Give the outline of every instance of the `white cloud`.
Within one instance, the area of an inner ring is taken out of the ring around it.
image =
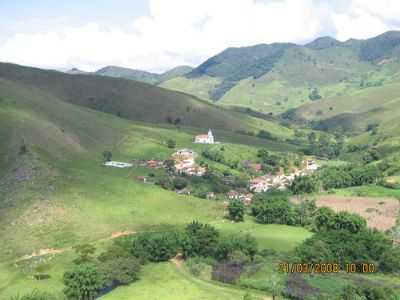
[[[149,70],[163,70],[182,64],[195,64],[230,46],[244,46],[260,43],[283,42],[299,42],[310,40],[327,31],[336,32],[339,39],[367,37],[378,34],[388,29],[387,21],[394,21],[400,13],[400,5],[395,1],[388,0],[384,1],[368,0],[354,0],[337,14],[334,6],[328,2],[313,0],[266,0],[262,1],[248,0],[149,0],[150,14],[133,20],[133,30],[129,31],[118,28],[103,28],[96,24],[65,27],[61,30],[35,33],[20,33],[7,40],[0,48],[0,60],[35,66],[61,68],[74,66],[87,70],[93,70],[109,64]]]
[[[334,14],[333,18],[337,32],[337,38],[340,40],[346,40],[350,38],[356,38],[363,39],[372,37],[392,29],[398,29],[396,26],[390,25],[394,22],[398,22],[400,14],[400,1],[396,0],[352,0],[349,5],[346,11],[339,14]]]

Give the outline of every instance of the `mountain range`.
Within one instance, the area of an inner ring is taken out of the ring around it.
[[[179,66],[172,69],[161,74],[127,68],[123,67],[113,66],[107,66],[94,72],[87,72],[74,68],[73,68],[65,72],[68,74],[75,75],[83,75],[81,74],[90,75],[95,75],[111,77],[128,79],[147,83],[152,84],[159,84],[165,81],[176,77],[183,76],[188,73],[192,71],[192,67],[188,66]]]
[[[365,41],[352,39],[342,42],[329,37],[323,37],[305,45],[299,45],[288,43],[263,44],[249,47],[230,48],[210,58],[189,73],[163,82],[161,86],[172,89],[187,92],[223,105],[232,106],[249,107],[263,112],[278,114],[312,101],[327,98],[350,95],[354,92],[367,87],[384,85],[398,81],[398,72],[400,64],[400,31],[391,31]]]

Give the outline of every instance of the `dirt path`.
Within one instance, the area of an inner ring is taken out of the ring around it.
[[[48,255],[54,255],[61,254],[65,252],[73,249],[73,247],[66,247],[68,248],[57,249],[51,248],[41,249],[32,253],[32,254],[25,255],[22,257],[16,260],[16,262],[19,262],[31,259]],[[106,241],[115,239],[123,236],[127,236],[132,235],[138,233],[135,231],[126,230],[124,231],[118,231],[114,232],[108,237],[92,242],[93,243],[103,242]]]

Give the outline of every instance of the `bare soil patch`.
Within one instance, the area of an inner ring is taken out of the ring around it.
[[[125,230],[126,231],[121,231],[113,232],[111,235],[110,239],[116,239],[116,238],[124,236],[128,236],[136,233],[135,231]]]
[[[50,248],[48,249],[41,249],[29,255],[26,255],[17,260],[18,261],[28,260],[35,257],[41,257],[47,255],[53,255],[62,253],[66,250],[64,249],[56,249]]]
[[[398,216],[400,209],[400,203],[397,199],[391,198],[354,197],[350,197],[331,195],[327,195],[325,196],[318,196],[316,199],[316,205],[319,207],[328,207],[337,212],[346,211],[359,214],[367,220],[368,227],[383,230],[391,229],[396,223],[396,219]]]

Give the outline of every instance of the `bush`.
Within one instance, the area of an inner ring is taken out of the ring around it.
[[[331,231],[319,232],[312,237],[308,239],[296,249],[296,253],[302,261],[311,262],[325,262],[334,261],[339,263],[343,266],[347,263],[361,263],[369,261],[372,262],[383,263],[385,257],[384,254],[392,248],[392,241],[384,234],[377,231],[367,230],[361,231],[357,233],[353,233],[347,230],[329,230]]]
[[[229,219],[235,222],[242,222],[244,221],[245,207],[244,203],[242,201],[238,200],[231,200],[228,206],[229,218]]]
[[[64,291],[65,296],[69,299],[73,300],[80,299],[91,300],[95,299],[99,292],[103,287],[103,281],[100,273],[93,265],[85,264],[77,266],[72,270],[64,273],[63,281],[65,286]]]
[[[167,142],[167,147],[171,149],[174,149],[176,146],[176,141],[175,141],[171,139],[170,138]]]
[[[131,254],[142,262],[150,261],[153,262],[158,262],[167,261],[172,258],[178,253],[179,249],[180,237],[176,232],[166,232],[164,233],[143,233],[139,235],[132,238],[130,247],[129,248]]]
[[[293,181],[289,188],[292,193],[296,195],[303,194],[309,194],[318,191],[319,185],[319,183],[316,177],[312,176],[297,176]]]
[[[314,88],[309,95],[309,99],[313,101],[319,100],[323,97],[321,97],[317,88]]]
[[[265,224],[291,224],[291,206],[288,199],[287,195],[283,194],[275,193],[277,194],[269,193],[262,193],[257,195],[253,201],[251,208],[251,213],[255,218],[257,222]]]
[[[206,257],[214,257],[218,243],[219,233],[215,228],[207,224],[204,224],[194,221],[186,227],[184,237],[182,243],[183,253],[185,257],[193,257],[197,256]]]
[[[174,179],[172,183],[175,189],[180,190],[185,189],[183,188],[187,187],[188,183],[186,179],[179,177],[178,177]]]
[[[252,260],[258,251],[258,245],[256,240],[252,237],[248,235],[242,236],[234,236],[230,235],[228,236],[224,236],[219,239],[217,249],[216,248],[215,258],[220,261],[224,261],[229,259],[234,252],[238,251],[242,253]]]
[[[132,257],[116,257],[118,258],[110,259],[101,263],[98,268],[102,274],[105,287],[112,287],[120,285],[125,285],[133,282],[139,279],[139,275],[141,267],[137,259]]]
[[[192,257],[194,258],[190,258],[186,261],[186,265],[190,273],[195,276],[199,276],[206,271],[208,267],[210,267],[213,263],[212,261],[199,257]]]
[[[105,162],[108,162],[112,160],[112,152],[110,151],[104,151],[103,153],[103,157]]]

